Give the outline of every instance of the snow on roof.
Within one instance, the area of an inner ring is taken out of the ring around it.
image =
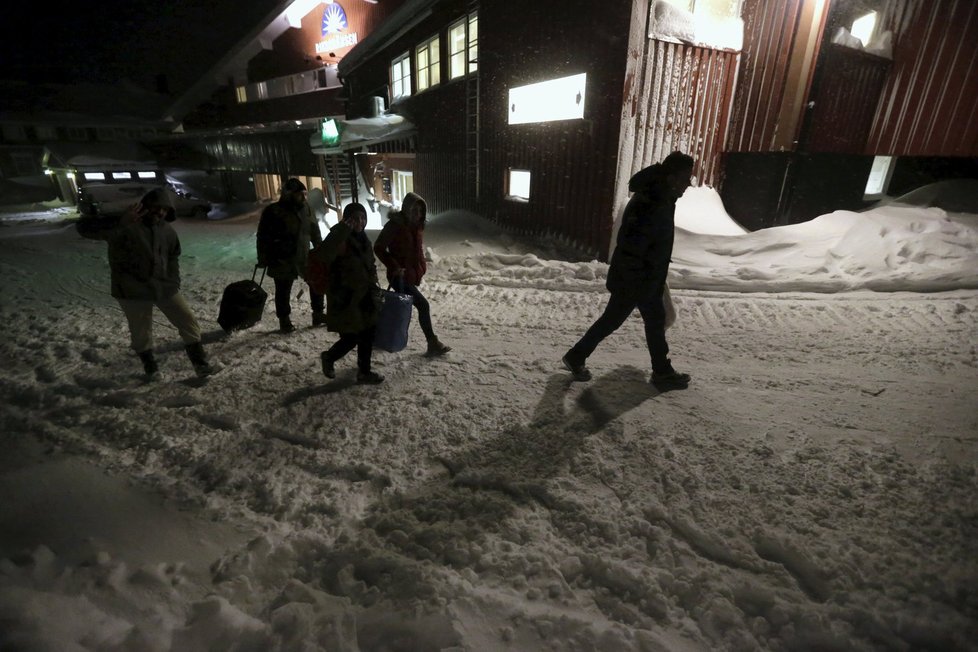
[[[87,142],[83,143],[51,143],[45,146],[44,163],[49,167],[72,168],[144,167],[157,167],[157,161],[154,155],[147,149],[137,143],[129,142]]]

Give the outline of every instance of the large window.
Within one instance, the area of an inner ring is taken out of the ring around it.
[[[436,85],[440,84],[440,56],[439,37],[437,34],[416,48],[416,56],[417,88],[419,92]]]
[[[510,200],[521,201],[528,201],[530,197],[530,193],[531,171],[523,169],[508,168],[506,179],[506,198]]]
[[[580,74],[510,89],[508,105],[509,109],[508,124],[520,124],[583,118],[585,101],[586,73]]]
[[[448,34],[449,56],[449,77],[453,79],[464,76],[468,72],[475,72],[477,68],[478,34],[478,23],[477,14],[472,14],[449,26]]]
[[[391,78],[392,100],[394,100],[411,95],[411,73],[409,53],[406,52],[394,60],[391,65]]]

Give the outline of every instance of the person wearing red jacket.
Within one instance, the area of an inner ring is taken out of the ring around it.
[[[409,193],[403,198],[401,210],[391,213],[374,245],[374,254],[386,266],[388,282],[395,291],[410,295],[417,310],[420,325],[427,341],[427,355],[432,356],[442,355],[450,351],[451,347],[442,344],[434,333],[430,313],[430,305],[418,288],[426,271],[426,262],[423,250],[423,231],[426,223],[427,209],[425,199],[414,193]]]

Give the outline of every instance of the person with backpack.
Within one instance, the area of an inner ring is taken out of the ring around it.
[[[275,294],[275,310],[282,333],[290,333],[297,330],[291,320],[291,308],[290,299],[294,281],[305,274],[310,247],[323,242],[318,223],[306,200],[306,187],[299,179],[290,178],[283,185],[279,201],[270,205],[263,211],[259,222],[256,241],[258,266],[267,268],[267,274],[274,280]],[[310,289],[310,299],[312,310],[312,326],[325,325],[324,296]]]
[[[121,217],[119,224],[108,236],[108,257],[111,275],[111,294],[118,302],[128,322],[131,348],[139,355],[147,380],[162,380],[153,349],[153,308],[158,308],[179,333],[196,374],[202,377],[215,373],[221,366],[209,361],[201,342],[201,329],[195,316],[180,292],[181,282],[179,263],[181,248],[177,232],[168,224],[175,220],[175,210],[165,189],[157,188],[147,193]]]
[[[565,353],[561,361],[577,381],[591,380],[591,374],[585,365],[587,359],[604,339],[618,329],[637,307],[642,316],[652,369],[651,383],[660,391],[687,388],[691,375],[675,371],[668,356],[669,349],[665,336],[667,314],[663,299],[674,240],[674,215],[676,202],[690,185],[694,164],[693,157],[677,151],[670,154],[660,163],[640,170],[629,181],[629,189],[633,194],[626,205],[608,271],[606,283],[610,296],[605,310],[576,344]]]
[[[418,288],[426,271],[426,262],[423,250],[423,233],[426,222],[427,208],[425,199],[410,191],[403,199],[401,210],[391,213],[374,245],[374,252],[379,260],[385,265],[387,278],[392,288],[397,292],[410,295],[418,312],[419,323],[427,341],[427,356],[445,355],[452,348],[444,345],[433,332],[429,303]]]
[[[353,349],[357,348],[357,384],[378,384],[384,381],[383,376],[371,370],[373,344],[379,310],[377,269],[370,241],[364,231],[367,221],[367,211],[363,205],[355,202],[344,207],[341,221],[332,228],[314,254],[326,268],[326,326],[329,331],[339,333],[339,340],[320,355],[322,372],[329,379],[336,377],[335,364]]]

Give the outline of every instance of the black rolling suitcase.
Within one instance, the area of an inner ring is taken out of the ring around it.
[[[251,280],[244,280],[232,283],[225,288],[222,298],[219,311],[218,322],[224,331],[229,332],[246,329],[256,324],[261,319],[268,295],[261,287],[265,274],[264,268],[260,280],[255,282],[258,267],[256,266]]]

